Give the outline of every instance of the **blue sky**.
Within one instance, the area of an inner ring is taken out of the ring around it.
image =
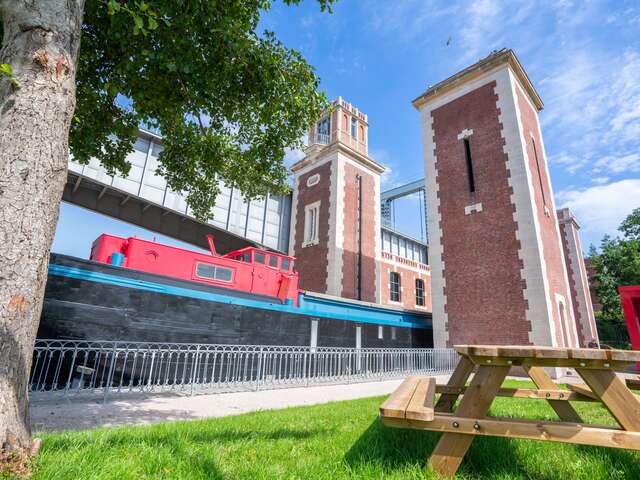
[[[389,169],[383,177],[383,187],[391,187],[423,177],[422,149],[418,115],[410,101],[434,84],[490,53],[493,49],[514,48],[546,106],[540,115],[557,205],[572,207],[582,227],[583,248],[598,242],[604,233],[615,234],[618,224],[633,208],[640,207],[640,3],[636,1],[548,2],[483,0],[455,2],[420,0],[343,0],[333,7],[333,14],[320,13],[317,2],[307,0],[297,7],[287,7],[279,3],[263,17],[262,27],[274,31],[286,46],[300,50],[322,79],[321,87],[331,99],[340,95],[369,115],[370,154]],[[144,234],[141,230],[64,205],[53,250],[80,255],[90,247],[78,242],[89,241],[103,231]],[[416,199],[408,199],[399,209],[406,213],[398,225],[404,230],[415,228]],[[300,152],[288,152],[287,163],[299,158]],[[83,224],[81,238],[74,225]]]

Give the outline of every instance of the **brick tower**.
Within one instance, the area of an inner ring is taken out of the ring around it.
[[[501,50],[430,88],[412,103],[421,112],[428,200],[429,263],[432,269],[434,344],[439,347],[461,344],[524,344],[565,346],[578,346],[578,341],[569,285],[538,116],[543,104],[512,50]]]
[[[563,248],[568,276],[571,295],[580,346],[587,348],[591,342],[599,343],[598,335],[590,292],[589,283],[579,236],[579,226],[572,212],[567,208],[562,208],[557,211]]]
[[[340,97],[333,103],[333,109],[309,130],[309,144],[304,158],[291,167],[294,177],[290,247],[290,254],[296,256],[301,288],[315,292],[371,302],[378,302],[379,283],[378,260],[380,256],[380,175],[385,169],[368,155],[368,127],[367,116]]]

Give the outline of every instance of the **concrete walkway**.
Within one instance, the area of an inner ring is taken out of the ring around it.
[[[187,396],[173,393],[147,394],[113,394],[105,405],[100,397],[45,400],[34,399],[31,404],[31,421],[34,432],[88,429],[101,426],[129,425],[236,415],[254,411],[279,409],[296,406],[319,404],[334,401],[348,400],[389,394],[401,383],[401,379],[396,380],[342,385],[333,385],[248,392],[222,393],[207,395]],[[435,377],[439,383],[446,383],[448,375]]]

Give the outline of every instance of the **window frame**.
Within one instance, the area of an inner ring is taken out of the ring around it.
[[[303,247],[319,244],[319,231],[320,221],[319,223],[321,201],[316,201],[305,206],[304,225],[302,248]]]
[[[416,306],[425,307],[425,284],[424,279],[416,278],[415,281],[415,290]]]
[[[402,301],[401,288],[401,274],[398,272],[391,271],[389,277],[389,301],[392,302],[399,303]],[[394,279],[398,280],[394,282]]]
[[[357,139],[357,130],[358,123],[356,118],[355,117],[351,117],[351,121],[350,130],[351,136],[355,139]]]
[[[219,282],[228,284],[234,282],[235,269],[233,268],[196,260],[194,270],[194,278],[211,282]],[[208,276],[204,275],[199,272],[199,267],[202,266],[209,268],[213,268],[213,277]],[[226,271],[230,272],[230,276],[229,280],[217,278],[217,274],[218,270],[222,271]]]

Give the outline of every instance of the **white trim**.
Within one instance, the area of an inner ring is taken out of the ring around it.
[[[483,207],[482,203],[476,203],[471,205],[465,206],[465,215],[469,215],[476,212],[481,212],[483,211]]]
[[[472,134],[473,136],[473,129],[463,129],[457,136],[458,140],[468,139]]]
[[[555,338],[551,333],[553,318],[548,278],[546,271],[544,253],[535,199],[535,192],[532,173],[530,169],[526,146],[524,142],[525,137],[515,88],[517,80],[509,68],[505,68],[500,71],[499,80],[496,85],[497,105],[501,112],[499,119],[502,125],[502,135],[505,140],[504,151],[507,155],[507,167],[510,172],[508,183],[512,189],[511,202],[515,207],[513,217],[516,224],[516,237],[520,242],[520,249],[518,255],[522,263],[521,277],[525,282],[526,288],[522,291],[529,307],[525,313],[525,317],[530,323],[529,341],[535,345],[554,345]]]
[[[289,236],[288,255],[296,257],[295,244],[295,240],[297,217],[297,211],[299,190],[298,185],[300,180],[299,176],[295,175],[293,181],[294,185],[293,188],[292,196],[291,215],[289,229]]]
[[[434,347],[443,348],[447,346],[449,335],[447,327],[448,317],[445,308],[447,300],[444,290],[446,286],[445,279],[443,275],[444,265],[442,258],[443,248],[442,244],[441,215],[439,211],[440,203],[438,196],[439,186],[436,181],[437,173],[433,124],[431,112],[435,106],[429,105],[421,108],[422,136],[426,183],[427,207],[427,229],[429,241],[428,260],[431,270],[432,319]]]
[[[304,211],[303,240],[301,246],[304,248],[310,246],[319,244],[319,236],[321,201],[319,200],[306,205],[305,204]]]
[[[338,152],[332,158],[330,184],[329,219],[329,241],[327,255],[327,288],[326,293],[340,297],[342,294],[343,274],[342,270],[343,264],[344,220],[344,172],[342,155]]]
[[[307,178],[306,185],[307,187],[311,187],[317,185],[320,181],[321,177],[319,173],[317,173],[312,175]]]
[[[581,248],[578,226],[574,222],[571,214],[568,209],[562,209],[558,211],[563,215],[563,219],[559,222],[564,226],[564,238],[567,244],[567,261],[571,266],[572,275],[571,280],[575,289],[577,306],[580,314],[580,322],[584,335],[585,347],[592,338],[599,342],[599,341],[591,299],[586,268]]]

